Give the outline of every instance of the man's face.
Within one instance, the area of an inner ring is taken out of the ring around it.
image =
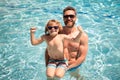
[[[69,10],[65,12],[63,16],[64,22],[66,27],[71,28],[74,26],[76,19],[76,15],[74,11],[73,10]]]

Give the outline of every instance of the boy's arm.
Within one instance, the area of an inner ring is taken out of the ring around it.
[[[32,45],[36,45],[42,43],[43,41],[43,36],[38,39],[36,39],[34,34],[36,30],[37,29],[33,27],[33,28],[30,29],[31,42]]]
[[[80,40],[81,34],[82,36],[83,30],[80,28],[82,27],[77,27],[77,28],[79,32],[79,34],[72,40],[75,42],[79,42]]]

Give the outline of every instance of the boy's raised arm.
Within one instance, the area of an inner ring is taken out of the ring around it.
[[[36,45],[39,44],[43,42],[43,36],[38,39],[36,39],[34,34],[36,30],[35,26],[34,28],[33,26],[30,30],[31,42],[32,45]]]

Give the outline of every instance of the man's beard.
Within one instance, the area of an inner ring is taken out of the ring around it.
[[[70,23],[67,21],[66,20],[65,25],[66,27],[71,28],[74,26],[75,22],[74,21],[70,21],[73,23]]]

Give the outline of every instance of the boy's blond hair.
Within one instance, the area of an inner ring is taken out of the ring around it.
[[[56,20],[52,19],[51,21],[50,19],[45,27],[45,34],[48,34],[48,28],[47,27],[53,23],[56,23],[57,24],[59,28],[59,32],[57,33],[61,33],[63,29],[63,28],[60,22]]]

